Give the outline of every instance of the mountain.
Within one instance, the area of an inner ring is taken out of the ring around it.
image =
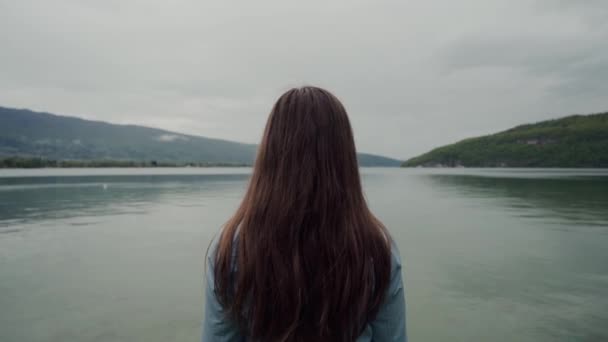
[[[440,166],[454,167],[458,166],[473,167],[608,167],[608,112],[588,115],[575,115],[557,119],[519,126],[496,134],[468,139],[449,145],[437,148],[427,153],[408,160],[402,164],[406,167],[425,166],[429,167]]]
[[[164,130],[133,125],[119,125],[20,109],[0,107],[0,158],[15,156],[42,158],[56,160],[86,160],[153,161],[172,163],[211,163],[252,164],[255,155],[256,145],[239,143],[230,141],[177,133]],[[359,154],[361,166],[399,166],[402,162],[389,158],[367,154]]]

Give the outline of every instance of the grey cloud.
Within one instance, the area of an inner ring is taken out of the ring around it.
[[[412,1],[377,0],[284,2],[279,0],[265,1],[57,0],[50,2],[0,0],[0,105],[22,107],[115,122],[143,124],[188,133],[249,142],[258,140],[273,101],[288,87],[311,83],[329,88],[343,100],[350,114],[360,150],[405,158],[470,135],[488,133],[525,122],[574,113],[594,112],[608,109],[604,95],[607,30],[604,20],[608,5],[605,1],[516,0]]]
[[[523,68],[532,73],[542,74],[559,72],[565,67],[569,67],[592,55],[593,51],[592,42],[586,42],[575,39],[555,39],[544,37],[519,36],[505,37],[488,36],[469,38],[455,43],[447,51],[445,58],[448,69],[461,69],[481,67],[494,67]]]
[[[559,96],[574,97],[580,96],[589,97],[605,97],[608,92],[608,50],[602,53],[598,53],[581,62],[576,64],[565,70],[563,77],[564,81],[552,88]]]
[[[608,30],[600,34],[594,33],[595,37],[545,37],[518,36],[514,37],[492,37],[470,38],[457,42],[447,50],[444,58],[445,68],[451,72],[465,71],[469,69],[480,68],[505,68],[527,73],[532,77],[540,77],[551,78],[553,84],[548,87],[548,91],[555,91],[556,95],[563,96],[599,96],[608,92],[608,85],[605,81],[608,75],[608,45],[597,44],[604,39],[608,42]]]
[[[608,7],[604,0],[586,0],[582,1],[578,0],[543,0],[536,3],[537,9],[542,12],[548,11],[563,12],[567,13],[570,16],[578,17],[584,24],[594,28],[606,28],[608,16]]]

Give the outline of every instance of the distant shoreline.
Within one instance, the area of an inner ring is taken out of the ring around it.
[[[61,160],[30,157],[0,157],[0,169],[60,169],[83,168],[185,168],[250,168],[254,166],[249,163],[213,162],[173,162],[150,160],[152,161],[122,160],[114,160],[110,159],[104,160]],[[399,168],[399,165],[392,166],[380,165],[359,165],[362,167],[382,167]]]
[[[125,160],[60,160],[40,158],[20,157],[12,157],[0,158],[0,170],[5,169],[59,169],[96,168],[115,168],[130,169],[155,168],[252,168],[253,164],[239,163],[183,162],[143,161]],[[420,165],[414,166],[406,165],[402,165],[390,168],[414,169],[525,169],[529,168],[550,169],[606,169],[606,167],[591,167],[587,166],[573,167],[561,167],[557,166],[549,167],[511,166],[465,166],[459,165],[455,166],[445,165]]]
[[[240,163],[227,163],[191,162],[174,162],[156,161],[112,160],[59,160],[40,158],[14,157],[0,158],[0,169],[51,169],[88,168],[177,168],[181,167],[186,168],[192,167],[201,168],[226,167],[252,167],[252,164]]]
[[[452,169],[456,170],[463,169],[506,169],[514,170],[523,169],[570,169],[574,170],[581,169],[587,169],[608,170],[608,167],[604,166],[441,166],[437,165],[435,166],[401,166],[400,169]]]

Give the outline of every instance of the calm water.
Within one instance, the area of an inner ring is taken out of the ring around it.
[[[202,307],[203,256],[210,240],[237,205],[248,178],[248,169],[191,169],[105,170],[64,170],[0,171],[0,342],[73,341],[198,341]],[[373,209],[390,229],[404,256],[409,335],[412,341],[608,341],[608,171],[536,170],[433,170],[365,169],[364,174],[365,191]]]

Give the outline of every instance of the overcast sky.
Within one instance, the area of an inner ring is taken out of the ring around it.
[[[506,129],[514,125],[567,115],[608,110],[608,0],[367,0],[246,1],[164,0],[0,0],[0,106],[25,108],[118,123],[133,123],[181,132],[246,142],[257,142],[272,104],[282,92],[293,86],[308,84],[326,87],[342,99],[351,116],[359,150],[404,159],[459,139]]]

